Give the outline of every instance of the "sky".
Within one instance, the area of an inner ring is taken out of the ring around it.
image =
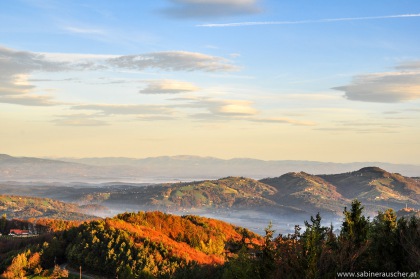
[[[2,0],[0,7],[0,153],[16,156],[55,157],[146,157],[184,155],[210,156],[221,158],[253,158],[267,160],[305,160],[331,162],[382,162],[420,164],[420,1],[416,0],[322,0],[130,0],[122,1],[100,0]]]

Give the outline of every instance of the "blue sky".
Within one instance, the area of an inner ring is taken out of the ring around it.
[[[248,157],[270,160],[290,159],[344,162],[359,161],[377,161],[420,164],[420,54],[418,30],[420,26],[420,1],[361,1],[197,0],[112,1],[4,0],[0,2],[0,137],[1,152],[17,156],[98,157],[114,156],[141,157],[184,154],[225,158]]]

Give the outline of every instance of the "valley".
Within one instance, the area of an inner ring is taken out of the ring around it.
[[[0,194],[54,199],[62,202],[71,203],[70,208],[79,207],[75,212],[102,217],[109,217],[122,212],[159,211],[181,215],[192,214],[216,218],[246,227],[258,233],[262,233],[266,225],[271,221],[275,224],[275,229],[281,233],[292,232],[294,224],[302,224],[304,219],[319,212],[325,220],[333,224],[341,222],[343,206],[348,206],[352,200],[357,199],[365,204],[366,215],[373,216],[378,212],[391,208],[398,210],[408,207],[418,209],[420,205],[420,180],[392,173],[377,167],[366,167],[359,170],[338,174],[314,175],[303,172],[291,172],[275,177],[258,180],[244,177],[227,177],[214,180],[206,180],[187,182],[163,183],[129,183],[117,182],[99,183],[73,182],[69,183],[41,182],[0,182]],[[28,210],[20,209],[26,213],[17,217],[26,218]]]

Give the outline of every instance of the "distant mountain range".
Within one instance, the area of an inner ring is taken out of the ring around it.
[[[294,173],[288,173],[276,178],[268,178],[258,181],[253,179],[241,177],[229,177],[221,179],[187,183],[179,183],[156,186],[148,193],[153,193],[153,197],[144,194],[138,195],[144,198],[141,203],[174,209],[205,208],[225,208],[248,209],[270,212],[275,212],[279,214],[296,214],[300,213],[309,214],[319,212],[341,215],[344,206],[350,204],[351,200],[357,199],[363,203],[367,211],[371,213],[388,208],[400,209],[408,205],[416,208],[420,206],[420,181],[397,174],[388,172],[376,167],[367,167],[353,172],[331,175],[311,175],[304,172]],[[133,199],[127,196],[121,199],[128,203]]]
[[[227,214],[233,210],[239,212],[251,211],[280,216],[306,216],[320,212],[332,216],[342,216],[343,207],[350,204],[353,199],[361,201],[370,215],[375,215],[376,211],[391,208],[399,210],[408,206],[416,209],[420,208],[420,179],[406,177],[396,173],[391,173],[377,167],[366,167],[356,171],[338,174],[320,175],[314,175],[303,172],[291,172],[277,177],[258,180],[242,177],[228,177],[215,180],[203,180],[199,181],[155,184],[148,186],[132,183],[115,183],[93,184],[80,183],[62,185],[55,183],[42,183],[4,182],[0,184],[0,194],[11,194],[52,198],[81,205],[104,216],[108,213],[143,210],[159,210],[167,212],[187,212],[192,211],[211,212],[215,214]]]
[[[420,177],[420,166],[416,165],[383,163],[378,162],[333,163],[329,162],[301,161],[284,160],[274,161],[267,161],[254,159],[240,158],[226,160],[210,157],[186,156],[166,156],[140,159],[126,158],[91,158],[75,159],[71,158],[47,159],[24,157],[15,157],[0,154],[0,181],[21,181],[100,182],[120,181],[125,182],[146,182],[187,181],[209,179],[231,176],[242,176],[257,179],[269,177],[277,177],[286,173],[302,171],[313,174],[336,174],[353,171],[368,166],[375,166],[410,177]]]

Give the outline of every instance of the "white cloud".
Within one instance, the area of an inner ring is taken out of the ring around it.
[[[256,109],[252,107],[252,103],[247,101],[224,101],[220,103],[220,104],[217,108],[217,113],[233,115],[254,115],[258,113]]]
[[[0,46],[0,103],[6,103],[30,106],[49,106],[59,104],[52,100],[52,97],[32,94],[32,92],[36,87],[32,85],[28,82],[28,77],[32,72],[41,71],[47,72],[62,71],[68,70],[68,64],[63,62],[57,62],[46,59],[44,55],[23,51],[18,51]]]
[[[172,51],[120,56],[110,55],[77,54],[51,53],[34,53],[26,51],[20,51],[0,46],[0,102],[34,106],[35,105],[39,106],[56,105],[61,104],[52,100],[52,97],[34,94],[36,87],[29,82],[30,75],[36,72],[90,71],[128,69],[136,71],[148,69],[153,69],[169,71],[191,71],[222,72],[233,71],[239,68],[233,65],[226,59],[219,57],[198,53],[182,51]],[[147,87],[141,90],[140,93],[148,94],[192,92],[199,89],[192,84],[187,82],[166,80],[159,82],[150,82]],[[22,77],[26,78],[24,83]]]
[[[49,106],[58,105],[61,103],[55,102],[53,98],[49,96],[34,95],[30,95],[20,94],[22,95],[12,96],[0,96],[0,103],[5,103],[22,105],[27,106]]]
[[[69,27],[64,27],[64,30],[68,31],[72,33],[79,34],[91,35],[100,34],[104,34],[106,33],[102,30],[98,29],[84,28],[75,27],[67,26]]]
[[[402,71],[398,72],[379,73],[360,75],[353,78],[352,82],[348,85],[336,87],[332,89],[343,91],[345,92],[345,98],[356,101],[388,103],[394,103],[413,100],[420,98],[420,72],[413,72]]]
[[[333,126],[316,128],[315,130],[334,132],[362,133],[397,133],[400,128],[405,127],[399,123],[395,123],[388,121],[384,122],[378,121],[366,121],[366,119],[361,120],[343,121],[335,121]]]
[[[200,109],[205,110],[188,116],[191,118],[197,120],[208,121],[212,122],[216,121],[244,121],[278,124],[288,124],[298,126],[313,126],[317,125],[316,122],[299,120],[283,117],[261,117],[259,111],[253,107],[253,102],[245,100],[227,100],[203,98],[173,98],[172,101],[185,102],[178,105],[174,105],[174,107]]]
[[[194,71],[217,72],[235,71],[239,68],[229,63],[229,61],[223,58],[199,53],[183,51],[168,51],[166,52],[159,52],[134,55],[130,55],[122,56],[110,59],[107,61],[111,66],[128,69],[143,70],[149,68],[170,71]]]
[[[164,106],[154,105],[141,105],[119,104],[86,104],[84,105],[80,105],[72,106],[72,109],[77,110],[87,110],[100,111],[104,115],[148,115],[146,114],[158,115],[160,114],[165,115],[173,113],[173,109]]]
[[[404,62],[397,66],[395,68],[399,70],[409,70],[407,71],[416,70],[420,70],[420,60],[416,60],[414,61],[408,61]]]
[[[95,115],[85,114],[73,114],[69,115],[64,115],[58,116],[58,118],[52,121],[56,124],[60,126],[102,126],[107,125],[109,124],[105,121],[97,119]]]
[[[175,98],[171,100],[178,101],[187,101],[187,103],[180,104],[174,106],[177,107],[203,109],[206,111],[206,114],[209,113],[215,117],[225,116],[246,115],[254,115],[258,113],[256,109],[252,107],[253,102],[242,100],[225,100],[205,98]]]
[[[139,93],[144,94],[175,94],[187,92],[193,92],[198,90],[200,89],[191,83],[183,81],[173,80],[155,80],[153,81],[149,81],[146,87],[145,88],[140,90]]]
[[[297,126],[313,126],[318,125],[314,122],[310,121],[303,121],[287,118],[276,117],[272,118],[252,118],[247,120],[254,122],[270,123],[289,124]]]
[[[260,13],[257,0],[171,0],[172,5],[162,10],[162,13],[173,18],[196,18],[200,19],[207,18],[217,18],[229,16]]]
[[[61,62],[51,61],[45,58],[44,54],[40,54],[24,51],[19,51],[7,48],[0,46],[0,78],[9,77],[13,76],[17,74],[22,74],[29,73],[34,71],[38,71],[51,72],[68,70],[69,68],[67,63]]]
[[[174,116],[160,115],[140,115],[136,117],[137,120],[144,121],[168,121],[175,120],[175,118]]]

